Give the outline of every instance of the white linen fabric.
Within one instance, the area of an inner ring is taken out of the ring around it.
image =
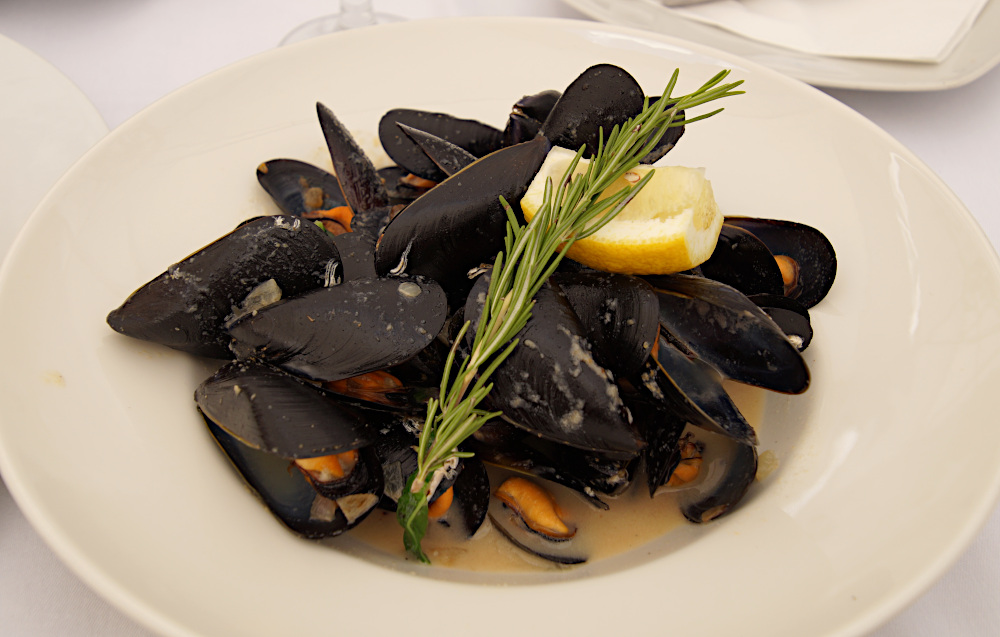
[[[811,54],[829,56],[934,63],[942,62],[967,33],[988,0],[714,0],[707,2],[671,9],[687,18],[713,25],[748,38]]]

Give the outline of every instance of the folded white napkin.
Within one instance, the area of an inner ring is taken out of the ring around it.
[[[714,25],[748,38],[816,55],[936,63],[943,61],[967,33],[988,0],[715,0],[705,3],[669,9],[688,18]]]

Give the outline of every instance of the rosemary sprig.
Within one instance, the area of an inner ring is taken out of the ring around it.
[[[487,421],[502,414],[477,408],[491,390],[490,376],[518,344],[516,336],[530,318],[534,295],[550,276],[574,241],[590,236],[610,221],[652,177],[652,170],[638,183],[600,201],[598,196],[625,173],[634,168],[655,145],[670,126],[677,126],[704,119],[720,112],[722,108],[700,116],[677,121],[678,112],[721,98],[744,93],[734,90],[743,81],[721,84],[730,71],[721,71],[693,93],[676,98],[671,95],[680,73],[675,70],[660,99],[651,105],[647,101],[640,114],[612,130],[605,143],[602,137],[585,173],[571,178],[584,152],[581,148],[558,184],[546,183],[542,205],[529,223],[521,227],[507,201],[502,201],[508,216],[505,250],[497,254],[485,303],[469,356],[462,360],[454,374],[457,348],[471,326],[468,320],[461,329],[446,360],[438,399],[430,399],[418,446],[418,468],[410,477],[398,503],[397,518],[404,531],[404,547],[423,562],[430,563],[420,546],[428,524],[428,500],[449,465],[473,454],[456,450]]]

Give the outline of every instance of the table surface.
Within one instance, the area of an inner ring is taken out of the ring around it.
[[[157,99],[214,70],[275,46],[285,34],[304,21],[338,10],[338,2],[314,0],[211,0],[91,0],[4,0],[0,5],[0,34],[24,45],[54,65],[82,90],[112,129]],[[1000,245],[1000,153],[1000,67],[972,83],[949,91],[904,93],[828,90],[830,95],[863,114],[910,149],[935,171],[966,205],[996,247]],[[6,488],[0,483],[0,633],[6,637],[140,636],[153,634],[100,598],[56,558],[21,514]],[[1000,511],[998,507],[968,549],[938,582],[903,612],[871,633],[869,637],[992,636],[1000,634]],[[472,15],[519,15],[588,19],[584,15],[555,0],[375,0],[377,10],[407,19]]]

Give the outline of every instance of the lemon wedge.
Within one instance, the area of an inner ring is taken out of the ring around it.
[[[723,221],[723,215],[716,202],[710,181],[706,179],[702,169],[677,166],[656,166],[654,176],[614,219],[590,237],[578,240],[567,252],[567,256],[589,267],[610,272],[630,274],[667,274],[691,269],[709,258],[715,248]],[[553,147],[520,202],[526,220],[530,220],[542,205],[546,179],[558,184],[576,153],[566,149]],[[637,182],[654,168],[647,166],[638,166],[602,193],[602,199]],[[586,170],[586,160],[581,160],[575,171],[580,174]]]

